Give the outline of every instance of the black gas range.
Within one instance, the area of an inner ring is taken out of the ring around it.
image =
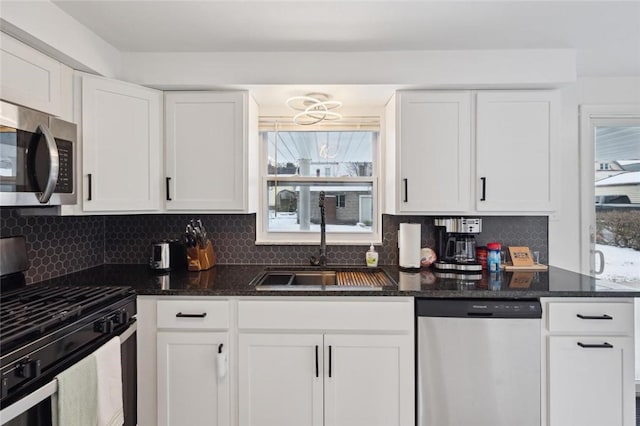
[[[51,397],[56,391],[56,376],[96,350],[114,337],[120,337],[122,362],[125,424],[135,424],[135,360],[136,354],[135,331],[136,293],[128,287],[14,285],[24,281],[21,271],[14,271],[0,253],[0,271],[11,271],[10,275],[0,276],[0,285],[11,282],[11,291],[4,285],[0,298],[0,417],[3,425],[24,424],[41,426],[51,424]],[[20,250],[25,241],[18,241],[17,245],[11,242],[12,254]],[[7,249],[8,240],[0,239],[0,248]],[[43,389],[48,389],[43,398]]]
[[[0,409],[28,393],[86,355],[129,326],[136,312],[135,295],[130,289],[119,287],[49,287],[36,285],[3,293],[0,297],[0,350],[1,394]]]

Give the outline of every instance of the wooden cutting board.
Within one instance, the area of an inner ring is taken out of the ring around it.
[[[501,266],[502,270],[507,271],[547,271],[549,266],[541,264],[536,264],[528,266],[513,266],[512,264],[508,263],[506,264],[501,264]]]

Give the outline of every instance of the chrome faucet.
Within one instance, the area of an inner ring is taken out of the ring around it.
[[[320,190],[319,195],[319,201],[318,205],[320,209],[320,215],[321,219],[320,226],[320,235],[321,233],[319,258],[314,257],[316,256],[311,256],[310,261],[312,265],[317,266],[326,267],[327,263],[326,252],[326,226],[325,201],[325,192]]]

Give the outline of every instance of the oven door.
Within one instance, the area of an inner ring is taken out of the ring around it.
[[[52,397],[57,391],[57,382],[55,379],[42,387],[0,411],[0,425],[7,426],[53,426],[52,411]],[[120,334],[121,346],[122,380],[123,388],[124,426],[135,426],[137,422],[136,411],[136,374],[136,335],[137,323],[133,322],[127,329]]]

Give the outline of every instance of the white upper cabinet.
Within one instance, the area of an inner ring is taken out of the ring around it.
[[[552,184],[556,181],[553,177],[557,170],[558,137],[559,99],[556,92],[548,91],[519,91],[517,92],[478,92],[477,97],[476,174],[478,187],[476,201],[476,210],[483,212],[507,212],[511,211],[550,212],[554,211],[554,205]]]
[[[257,186],[257,182],[250,181],[250,177],[257,176],[257,167],[251,167],[252,158],[250,138],[257,134],[257,117],[252,117],[257,108],[247,92],[169,92],[165,94],[165,124],[166,146],[165,171],[165,209],[175,211],[246,212],[252,209],[250,205],[257,197],[248,195],[250,185]]]
[[[62,65],[57,61],[5,34],[0,32],[0,97],[7,101],[58,116],[62,115],[61,92]]]
[[[162,153],[162,136],[161,132],[162,108],[162,92],[118,81],[92,76],[83,76],[82,84],[83,211],[158,211],[161,207],[160,196]]]
[[[555,208],[553,183],[558,170],[559,96],[555,91],[533,90],[529,91],[406,91],[398,92],[396,103],[396,152],[397,162],[387,169],[396,168],[395,196],[397,212],[411,214],[513,214],[552,213]]]
[[[441,212],[443,211],[462,212],[469,210],[470,198],[471,150],[471,92],[398,92],[399,109],[397,133],[399,165],[397,178],[398,211],[404,213]]]

